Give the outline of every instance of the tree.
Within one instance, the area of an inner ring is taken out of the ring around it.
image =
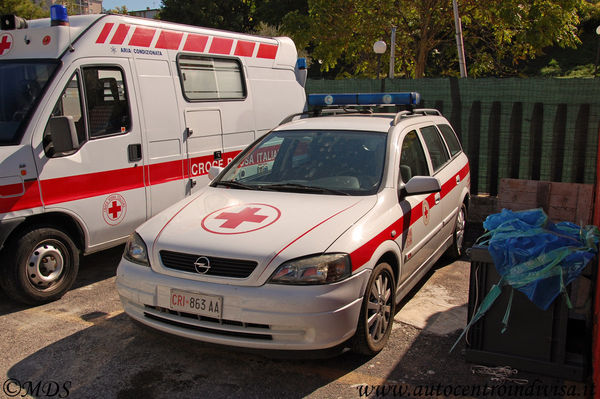
[[[36,19],[49,17],[49,10],[46,10],[36,4],[30,0],[3,0],[0,4],[0,15],[13,14],[26,19]]]
[[[392,26],[397,26],[395,72],[399,76],[419,78],[426,76],[430,65],[434,71],[443,75],[454,75],[458,73],[452,5],[451,0],[375,0],[367,2],[356,0],[337,2],[322,0],[308,0],[308,13],[293,12],[286,16],[284,26],[299,46],[312,47],[312,55],[320,64],[323,71],[337,70],[337,76],[374,76],[377,68],[377,58],[372,49],[373,42],[384,39],[388,44]],[[536,56],[545,47],[555,44],[563,46],[574,46],[578,44],[577,27],[579,21],[578,12],[586,0],[508,0],[500,2],[489,0],[459,0],[467,57],[467,66],[471,76],[515,74],[519,62]]]
[[[108,13],[113,14],[129,15],[129,11],[125,5],[121,5],[123,6],[116,6],[115,8],[108,10],[104,10]]]
[[[160,19],[188,24],[242,32],[252,32],[259,28],[260,23],[272,26],[276,28],[280,25],[284,16],[291,11],[298,10],[306,14],[308,9],[307,0],[221,0],[217,1],[199,0],[162,0],[161,10],[159,15]]]
[[[221,0],[217,1],[207,0],[162,0],[161,10],[159,14],[159,19],[169,21],[201,26],[235,31],[240,32],[250,32],[254,26],[253,13],[255,9],[256,5],[254,0]]]

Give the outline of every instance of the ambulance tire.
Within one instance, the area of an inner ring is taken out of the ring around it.
[[[453,241],[451,245],[446,252],[446,257],[450,260],[457,260],[463,255],[464,251],[464,244],[465,232],[467,216],[467,211],[466,206],[463,202],[457,216],[453,233]]]
[[[6,245],[3,257],[4,269],[0,275],[1,286],[9,297],[23,303],[31,305],[38,305],[54,301],[60,298],[67,292],[74,282],[78,273],[79,261],[79,250],[69,236],[63,232],[54,228],[38,226],[25,232]],[[5,250],[10,247],[10,251]]]
[[[380,263],[375,268],[371,274],[363,300],[356,333],[353,339],[353,351],[362,355],[373,356],[380,352],[386,344],[391,333],[395,311],[395,292],[396,290],[394,273],[390,265],[386,263]]]

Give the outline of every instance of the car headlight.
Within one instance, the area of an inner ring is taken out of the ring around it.
[[[138,234],[134,232],[135,233],[131,234],[126,244],[124,252],[123,257],[128,260],[135,263],[146,266],[150,266],[148,256],[147,248],[143,240]]]
[[[270,283],[283,284],[296,284],[300,285],[311,284],[324,284],[337,282],[351,275],[351,262],[348,254],[337,253],[339,254],[328,254],[295,259],[284,263],[274,272],[269,281]]]

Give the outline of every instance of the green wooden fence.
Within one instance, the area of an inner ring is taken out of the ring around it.
[[[482,193],[497,194],[499,179],[505,177],[536,180],[593,184],[595,180],[598,138],[600,126],[600,79],[571,79],[519,78],[502,79],[496,78],[470,79],[441,78],[410,80],[399,79],[389,80],[309,80],[306,85],[307,93],[338,93],[396,91],[415,91],[421,94],[423,107],[438,109],[450,120],[460,137],[471,164],[473,194]]]

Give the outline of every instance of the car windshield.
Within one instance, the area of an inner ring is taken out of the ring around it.
[[[42,92],[56,69],[59,61],[20,60],[0,63],[0,145],[17,144]]]
[[[385,157],[387,133],[343,130],[304,130],[300,131],[274,131],[248,149],[230,165],[220,179],[212,183],[213,187],[223,186],[240,189],[265,190],[344,195],[370,195],[377,192],[382,178]]]

